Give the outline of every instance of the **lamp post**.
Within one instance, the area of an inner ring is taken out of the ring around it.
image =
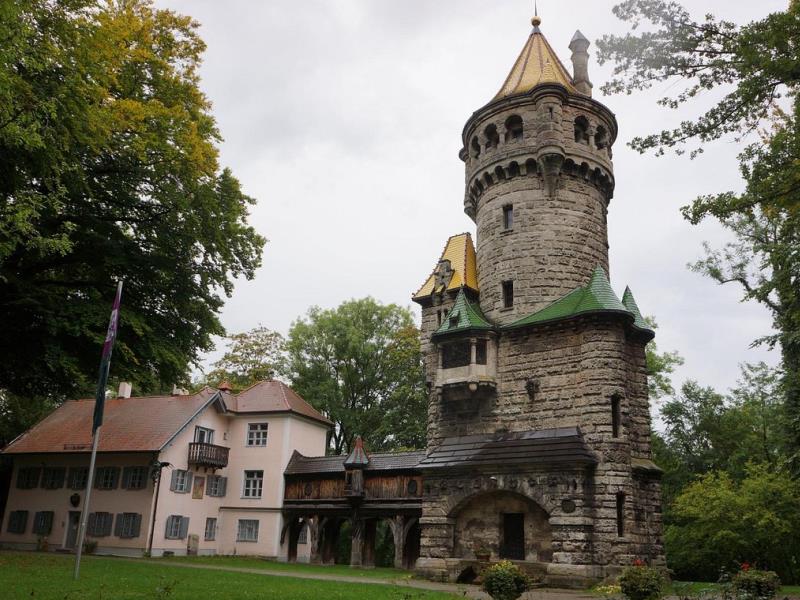
[[[154,533],[160,489],[161,477],[163,469],[167,467],[171,467],[171,463],[155,460],[152,464],[152,469],[151,476],[155,484],[155,499],[153,508],[153,512],[151,516],[151,525],[147,549],[147,555],[151,556]]]

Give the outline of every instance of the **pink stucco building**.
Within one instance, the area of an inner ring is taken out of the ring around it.
[[[205,388],[196,394],[146,397],[120,397],[107,401],[91,502],[87,539],[97,542],[97,553],[140,555],[151,548],[153,554],[254,554],[286,559],[288,543],[281,540],[284,485],[283,471],[295,450],[307,456],[324,455],[331,423],[281,381],[263,381],[235,395],[224,385],[220,390]],[[84,497],[90,450],[93,400],[68,401],[4,449],[2,454],[13,459],[12,483],[0,534],[0,546],[32,550],[45,544],[51,549],[74,549]],[[297,560],[308,559],[307,543],[297,546]]]

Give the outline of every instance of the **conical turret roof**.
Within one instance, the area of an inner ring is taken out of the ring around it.
[[[538,17],[534,17],[534,26],[528,39],[500,90],[492,101],[496,101],[506,97],[527,93],[537,86],[544,84],[560,84],[572,93],[578,93],[572,82],[572,78],[540,30],[538,25],[541,21]]]

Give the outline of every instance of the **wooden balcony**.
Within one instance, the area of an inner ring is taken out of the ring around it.
[[[189,444],[188,464],[191,466],[198,466],[216,468],[225,468],[228,464],[228,460],[229,448],[212,444],[194,442]]]

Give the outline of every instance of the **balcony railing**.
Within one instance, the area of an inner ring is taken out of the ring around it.
[[[225,468],[228,464],[228,460],[229,448],[212,444],[195,442],[189,444],[189,450],[188,461],[189,465],[193,465],[216,468]]]

